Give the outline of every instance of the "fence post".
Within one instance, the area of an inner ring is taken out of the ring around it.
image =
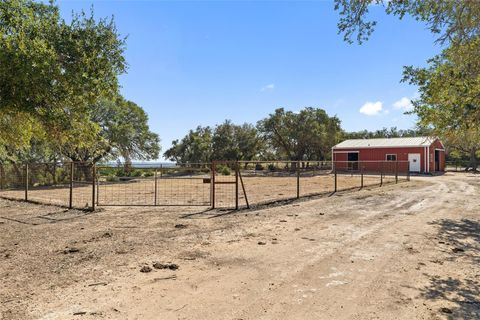
[[[337,171],[335,166],[334,171],[334,192],[337,192]]]
[[[154,206],[157,206],[157,168],[155,168],[154,173]]]
[[[99,205],[100,191],[100,185],[99,180],[100,180],[98,176],[96,179],[96,203],[97,207]]]
[[[238,210],[239,208],[239,163],[237,162],[236,161],[235,179],[235,209]]]
[[[360,162],[361,181],[361,189],[363,189],[364,185],[364,175],[363,170],[363,166]]]
[[[0,164],[0,190],[3,190],[4,188],[4,169],[3,164]]]
[[[69,188],[69,209],[72,209],[73,207],[73,189],[74,171],[74,162],[71,162],[70,165],[70,171]]]
[[[246,204],[248,209],[250,208],[248,200],[248,197],[246,192],[245,185],[244,185],[242,176],[240,171],[237,173],[239,173],[239,177],[245,199]]]
[[[296,198],[299,199],[300,197],[300,162],[297,163],[296,181]]]
[[[92,211],[95,211],[95,205],[96,185],[96,164],[94,163],[92,163]]]
[[[395,180],[397,184],[398,182],[398,161],[396,161],[395,166]]]
[[[25,185],[25,201],[28,201],[28,197],[29,181],[29,166],[27,162],[25,165],[25,177],[24,181]]]
[[[383,186],[383,173],[384,167],[384,163],[383,161],[381,162],[380,175],[381,177],[380,186]]]
[[[215,162],[212,162],[211,165],[211,208],[214,209],[215,209],[215,175],[216,167]]]

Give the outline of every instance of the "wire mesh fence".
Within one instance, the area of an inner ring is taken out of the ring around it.
[[[62,206],[72,208],[93,209],[97,206],[203,206],[222,209],[235,209],[278,202],[340,191],[394,183],[409,179],[409,161],[337,161],[333,163],[325,161],[217,161],[212,163],[167,165],[163,164],[136,165],[119,163],[106,165],[95,165],[91,163],[54,163],[8,164],[0,165],[0,197]]]
[[[62,163],[57,162],[53,163],[6,164],[0,165],[0,197],[16,200],[23,200],[47,204],[57,205],[71,208],[94,209],[94,203],[92,190],[94,178],[94,166],[90,163],[82,163],[74,162]]]
[[[445,164],[445,170],[448,171],[458,172],[467,171],[467,169],[473,169],[471,165],[470,166],[470,161],[466,160],[455,160],[453,161],[447,161]]]
[[[240,191],[246,190],[239,197],[240,205],[259,205],[305,197],[325,194],[352,189],[358,189],[370,186],[381,185],[389,183],[396,183],[400,181],[409,179],[408,161],[368,161],[342,162],[338,161],[334,163],[326,161],[263,161],[261,162],[239,162],[238,165],[241,187]]]
[[[167,206],[171,205],[184,206],[209,206],[211,201],[210,172],[211,164],[192,164],[172,166],[156,165],[151,165],[148,167],[125,166],[123,163],[116,166],[97,166],[97,204],[111,206],[137,205],[146,206]]]

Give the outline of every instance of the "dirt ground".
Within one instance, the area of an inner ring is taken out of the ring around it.
[[[201,208],[173,207],[111,207],[92,213],[0,200],[0,319],[322,319],[480,319],[480,175],[448,173],[438,177],[413,177],[411,182],[350,192],[253,211],[205,211]]]

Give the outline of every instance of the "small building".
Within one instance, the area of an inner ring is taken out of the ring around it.
[[[353,139],[344,141],[336,145],[332,149],[332,160],[336,168],[355,170],[359,169],[358,163],[365,164],[370,171],[381,171],[385,165],[386,161],[398,162],[404,166],[405,172],[407,165],[410,172],[426,173],[443,172],[445,169],[445,148],[441,141],[435,137],[404,137],[400,138],[360,139]],[[361,168],[366,168],[363,164]]]

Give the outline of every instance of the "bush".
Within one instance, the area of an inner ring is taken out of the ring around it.
[[[143,171],[140,169],[135,169],[131,171],[130,174],[131,177],[141,177],[143,175]]]
[[[273,164],[269,164],[268,166],[268,170],[271,171],[275,171],[276,169],[275,165]]]
[[[255,166],[255,170],[260,171],[264,170],[264,168],[262,164],[261,163],[257,163]]]
[[[108,177],[107,175],[106,181],[111,182],[118,182],[120,180],[119,177],[113,175],[109,175]]]
[[[229,175],[231,174],[231,170],[228,166],[220,165],[217,168],[217,172],[222,174],[223,175]]]
[[[154,171],[152,170],[146,170],[145,172],[144,170],[143,176],[145,177],[149,177],[154,176]]]

